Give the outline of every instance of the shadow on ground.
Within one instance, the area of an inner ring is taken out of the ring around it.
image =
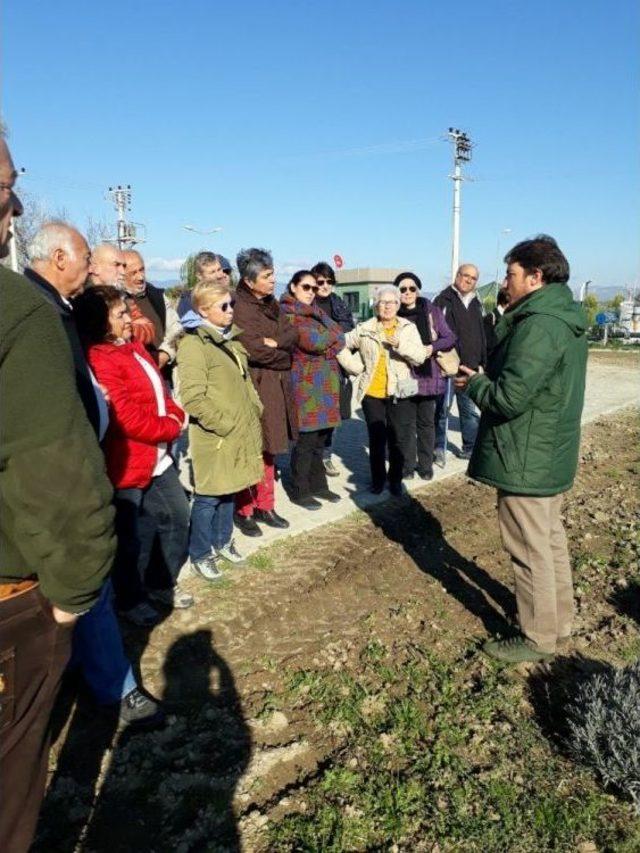
[[[440,520],[414,497],[407,495],[399,499],[393,499],[364,508],[374,524],[391,540],[400,544],[422,572],[431,576],[442,584],[446,591],[471,613],[481,620],[486,630],[492,634],[499,633],[505,635],[512,631],[511,622],[515,617],[515,600],[512,592],[483,568],[463,555],[446,540]]]
[[[619,588],[610,596],[609,600],[619,613],[635,620],[640,627],[640,583],[634,581],[624,588]]]

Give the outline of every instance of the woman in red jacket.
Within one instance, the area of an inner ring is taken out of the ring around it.
[[[178,438],[185,421],[185,413],[170,397],[158,369],[142,344],[132,340],[131,318],[121,293],[114,287],[94,286],[76,299],[74,305],[77,325],[87,347],[87,358],[93,372],[106,394],[109,405],[109,425],[104,442],[107,470],[115,489],[117,548],[112,577],[117,607],[129,621],[142,626],[153,625],[162,618],[146,599],[168,607],[185,608],[193,605],[193,597],[176,586],[176,578],[187,556],[189,517],[188,503],[169,450],[169,445]],[[160,563],[150,560],[156,535],[163,559]]]

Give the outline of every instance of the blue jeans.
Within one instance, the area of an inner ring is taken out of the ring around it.
[[[89,611],[78,619],[73,631],[72,652],[70,667],[79,667],[86,683],[91,690],[98,704],[110,704],[118,702],[137,687],[130,662],[124,652],[120,631],[113,605],[113,591],[110,578],[104,584],[98,600]]]
[[[462,448],[463,452],[469,452],[473,449],[478,431],[480,416],[479,411],[473,402],[466,393],[454,389],[451,382],[451,390],[448,403],[445,399],[446,393],[438,398],[436,414],[436,449],[443,450],[445,441],[445,427],[447,415],[447,409],[450,409],[455,395],[457,401],[462,441]]]
[[[229,544],[232,538],[233,530],[234,495],[213,496],[194,494],[191,511],[191,525],[189,543],[189,555],[192,561],[200,560],[209,555],[212,549],[219,549]]]
[[[154,478],[146,489],[119,489],[115,491],[114,503],[116,511],[115,523],[117,538],[117,547],[112,576],[117,605],[120,610],[129,610],[145,600],[145,587],[153,589],[171,589],[188,554],[189,520],[189,505],[183,488],[179,481],[177,470],[173,464],[167,471]],[[158,548],[154,549],[156,539]]]

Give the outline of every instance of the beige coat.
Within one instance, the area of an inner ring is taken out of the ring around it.
[[[356,401],[361,401],[371,383],[380,354],[383,353],[387,361],[387,396],[395,396],[398,382],[411,377],[411,367],[421,365],[430,354],[430,348],[425,347],[422,342],[416,325],[404,318],[397,317],[399,346],[395,349],[383,344],[383,339],[378,329],[379,320],[374,317],[357,326],[345,336],[346,349],[339,354],[338,361],[346,371],[359,376],[356,386]]]

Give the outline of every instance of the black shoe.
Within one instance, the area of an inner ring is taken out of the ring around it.
[[[389,483],[389,491],[392,496],[397,497],[402,497],[404,493],[401,481],[400,483]]]
[[[289,522],[273,510],[268,511],[255,509],[253,518],[257,521],[264,523],[271,527],[281,529],[285,529],[291,526]]]
[[[301,507],[307,510],[314,511],[322,508],[321,502],[310,496],[305,497],[297,498],[291,498],[291,502],[296,505]]]
[[[332,503],[337,503],[341,501],[341,496],[338,494],[328,489],[327,489],[314,493],[314,497]]]
[[[384,484],[372,484],[369,490],[372,494],[377,495],[382,494],[385,488]]]
[[[258,537],[264,534],[256,522],[256,521],[254,516],[245,516],[235,513],[233,517],[235,526],[245,535],[251,537]],[[253,513],[256,515],[257,511]]]
[[[457,453],[459,459],[466,460],[470,460],[472,455],[472,450],[462,450]]]
[[[422,480],[429,481],[433,479],[434,475],[433,470],[424,472],[418,471],[418,475]]]
[[[121,700],[119,707],[119,722],[128,726],[142,728],[152,728],[162,726],[165,721],[165,713],[159,702],[143,693],[137,686]]]
[[[403,474],[403,479],[408,480],[414,479],[414,475],[415,476],[413,471]]]

